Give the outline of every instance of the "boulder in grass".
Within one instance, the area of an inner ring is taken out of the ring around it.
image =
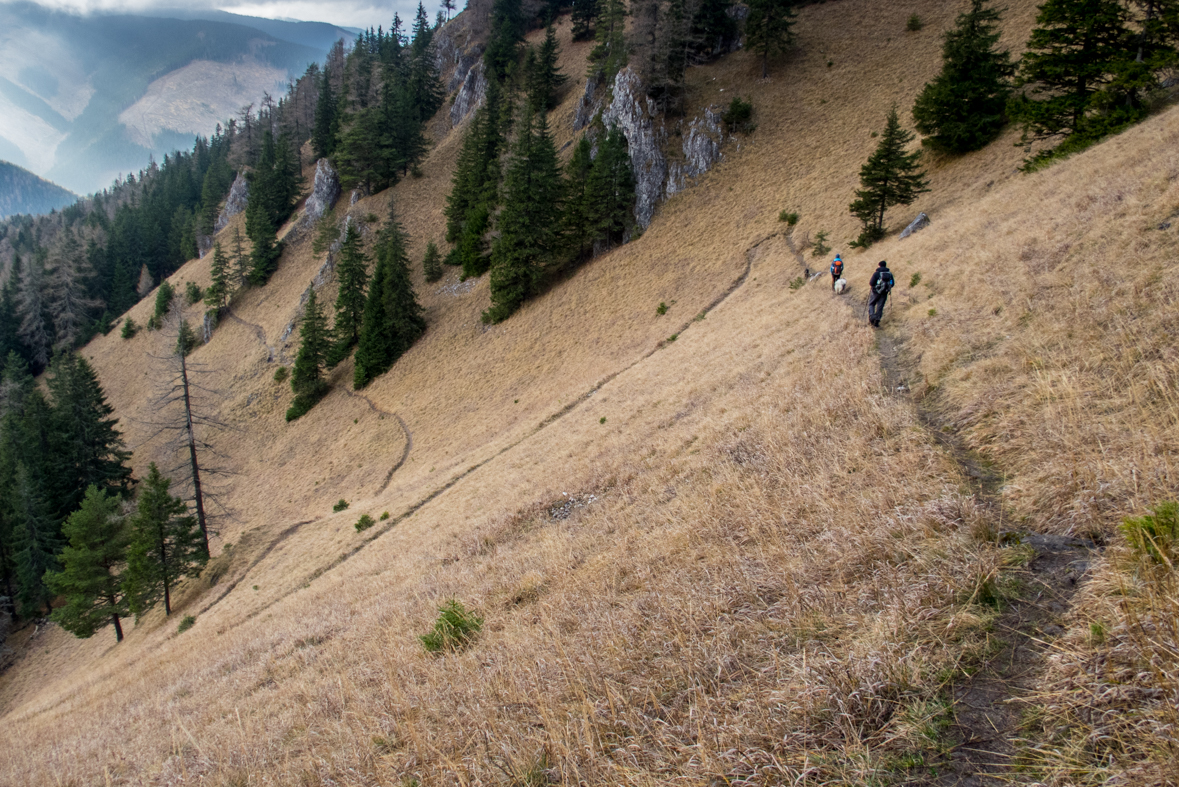
[[[900,238],[904,239],[908,237],[912,234],[930,225],[930,221],[926,213],[923,212],[918,215],[914,221],[907,226],[905,230],[901,233]]]

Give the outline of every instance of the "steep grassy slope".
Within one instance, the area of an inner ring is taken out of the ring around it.
[[[217,372],[218,409],[236,430],[220,438],[236,520],[223,523],[217,584],[193,583],[176,606],[198,622],[185,634],[153,612],[116,648],[106,636],[79,642],[52,628],[37,634],[28,657],[0,677],[1,780],[23,783],[397,784],[413,776],[427,783],[754,783],[931,780],[970,731],[953,727],[946,691],[994,652],[995,605],[1027,551],[978,537],[1016,517],[1029,530],[1111,535],[1117,518],[1174,492],[1174,229],[1157,230],[1175,208],[1176,110],[1036,176],[1014,172],[1022,153],[1003,139],[976,155],[932,162],[928,230],[847,258],[852,291],[839,299],[820,280],[792,291],[806,235],[825,228],[844,241],[856,232],[845,205],[891,103],[905,107],[938,66],[939,33],[960,9],[929,1],[900,9],[860,0],[808,6],[799,19],[799,51],[766,82],[744,52],[691,74],[694,103],[725,103],[735,91],[754,100],[759,128],[696,186],[666,203],[642,238],[592,262],[498,327],[481,326],[487,281],[418,283],[430,328],[391,372],[357,396],[342,365],[333,394],[295,425],[281,420],[290,393],[271,378],[294,347],[281,339],[321,261],[296,239],[271,285],[249,293],[193,360]],[[126,426],[137,469],[168,454],[149,435],[150,362],[172,340],[163,332],[99,339],[87,349]],[[414,259],[441,230],[441,207],[458,142],[455,133],[439,141],[419,178],[335,212],[383,218],[390,198],[412,236]],[[901,347],[918,402],[882,379],[875,335],[860,313],[870,270],[881,257],[892,261],[901,285],[886,317],[887,338]],[[1093,781],[1147,763],[1166,778],[1163,740],[1122,730],[1112,761],[1077,721],[1075,750]],[[453,596],[485,615],[485,633],[471,650],[434,658],[419,646],[441,603]],[[1000,464],[1003,513],[979,505],[960,466],[924,424],[935,415],[963,444]],[[1093,596],[1058,623],[1071,627],[1058,654],[1087,658],[1099,644],[1081,637],[1108,597]],[[1087,708],[1068,659],[1031,662],[1082,720]],[[1025,37],[1034,7],[1023,1],[1008,8],[1007,34],[1013,44]],[[1130,708],[1165,730],[1165,702],[1140,694]],[[1082,778],[1047,758],[1033,777],[1064,783]],[[565,44],[565,71],[580,74],[585,48]],[[352,522],[386,510],[391,518],[359,536]],[[208,259],[173,277],[206,282]],[[803,214],[793,233],[776,219],[782,208]],[[1095,556],[1100,577],[1115,577],[1120,563]],[[928,23],[920,34],[904,32],[913,11]],[[1132,250],[1134,266],[1110,267]]]

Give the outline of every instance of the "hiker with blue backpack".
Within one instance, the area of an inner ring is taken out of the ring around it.
[[[833,292],[836,288],[836,283],[843,275],[844,264],[841,258],[840,254],[836,254],[834,259],[830,267],[830,271],[832,278],[832,286]]]
[[[887,262],[882,259],[870,279],[870,298],[868,306],[868,313],[869,323],[879,329],[885,303],[895,282],[892,274],[887,266]]]

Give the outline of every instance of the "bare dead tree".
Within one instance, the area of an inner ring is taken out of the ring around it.
[[[86,284],[92,275],[83,247],[73,232],[68,227],[60,234],[49,255],[49,268],[47,272],[45,300],[54,323],[55,347],[71,349],[78,340],[89,313],[100,305],[99,301],[88,297]]]

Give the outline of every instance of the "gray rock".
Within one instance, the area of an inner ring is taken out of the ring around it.
[[[247,208],[249,193],[249,185],[244,172],[239,172],[232,185],[224,207],[215,223],[215,232],[219,232],[227,226],[230,218],[243,212]]]
[[[212,237],[203,235],[198,230],[196,237],[199,258],[203,258],[213,247],[214,242]]]
[[[452,127],[459,125],[463,120],[483,102],[487,87],[487,82],[484,64],[481,58],[468,70],[456,94],[450,110],[450,118]]]
[[[306,200],[302,223],[309,228],[331,209],[340,195],[341,189],[337,174],[328,159],[322,158],[317,162],[312,191]]]
[[[211,340],[214,328],[216,327],[217,319],[215,311],[210,310],[205,313],[202,326],[203,334],[203,343],[206,344]]]
[[[575,110],[573,122],[573,131],[581,130],[590,123],[601,107],[601,101],[596,96],[599,84],[596,74],[587,78],[583,96],[579,101]]]
[[[906,228],[900,235],[900,239],[904,239],[930,225],[929,217],[922,211]]]
[[[630,159],[636,182],[635,219],[641,229],[649,227],[656,205],[663,196],[668,167],[662,148],[665,135],[662,129],[656,129],[653,120],[653,104],[647,99],[645,88],[640,78],[629,68],[624,68],[615,78],[612,103],[603,113],[603,122],[607,128],[617,125],[627,139]]]
[[[710,107],[705,110],[704,118],[695,118],[688,124],[686,133],[683,134],[683,146],[684,160],[670,163],[666,191],[668,199],[686,187],[688,178],[696,178],[708,171],[722,158],[721,147],[723,140],[723,131],[719,114]]]
[[[360,197],[361,193],[359,189],[355,189],[351,192],[350,201],[350,207],[356,204]]]

